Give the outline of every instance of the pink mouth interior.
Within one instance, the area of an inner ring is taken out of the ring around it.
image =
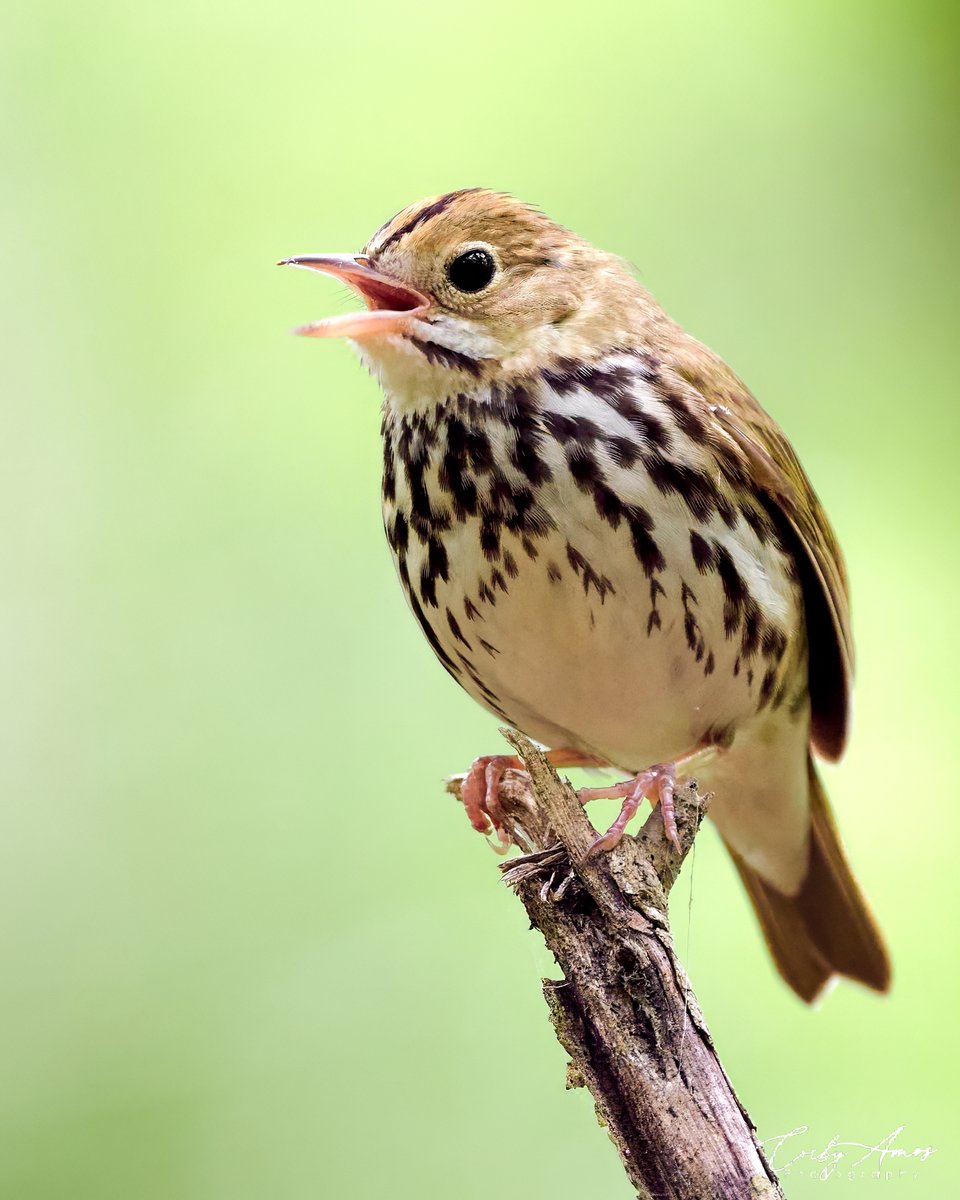
[[[369,310],[383,310],[395,312],[406,312],[419,308],[423,302],[422,297],[400,286],[394,286],[382,279],[374,277],[354,277],[350,281],[364,298]]]

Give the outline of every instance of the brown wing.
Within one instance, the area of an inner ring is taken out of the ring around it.
[[[671,348],[672,365],[683,382],[685,395],[696,402],[701,416],[707,421],[719,459],[751,484],[770,507],[783,515],[795,542],[794,551],[802,577],[810,652],[811,738],[821,756],[836,761],[843,752],[848,730],[853,666],[853,651],[847,578],[839,545],[823,509],[789,441],[735,375],[711,352],[691,339]]]

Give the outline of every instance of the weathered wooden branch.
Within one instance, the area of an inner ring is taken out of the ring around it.
[[[659,812],[652,813],[636,837],[625,837],[611,853],[586,856],[595,832],[569,783],[560,780],[542,752],[519,733],[503,730],[530,773],[507,772],[502,789],[507,831],[524,854],[501,865],[504,880],[522,900],[533,926],[540,931],[564,974],[561,980],[544,980],[544,992],[557,1036],[569,1056],[567,1085],[589,1087],[600,1123],[606,1127],[638,1196],[687,1200],[770,1200],[784,1195],[756,1137],[756,1131],[722,1067],[695,996],[674,951],[667,918],[667,895],[704,817],[708,802],[692,783],[676,792],[676,812],[682,852],[678,854],[667,840]],[[462,777],[455,777],[448,786],[457,793]]]

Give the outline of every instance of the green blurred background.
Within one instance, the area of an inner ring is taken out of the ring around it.
[[[894,948],[897,984],[887,1001],[843,986],[811,1013],[776,980],[718,838],[705,834],[676,897],[676,934],[727,1067],[765,1138],[808,1125],[794,1147],[818,1150],[833,1136],[871,1144],[904,1124],[898,1145],[938,1147],[929,1162],[885,1162],[894,1180],[816,1179],[799,1163],[784,1179],[790,1197],[957,1194],[958,1065],[951,1022],[957,987],[956,742],[958,155],[956,6],[815,3],[445,4],[67,3],[8,6],[0,67],[3,120],[3,507],[2,1014],[0,1029],[0,1195],[5,1200],[245,1200],[266,1197],[628,1197],[629,1189],[584,1094],[563,1092],[564,1058],[548,1027],[538,981],[554,967],[496,877],[495,860],[439,786],[441,777],[500,745],[495,726],[436,665],[401,599],[379,525],[378,392],[344,345],[292,340],[288,327],[348,306],[331,283],[272,266],[292,252],[356,249],[395,210],[422,195],[479,183],[516,192],[599,244],[628,256],[670,311],[735,365],[793,438],[835,521],[850,560],[859,651],[856,733],[846,761],[827,776],[856,863]]]

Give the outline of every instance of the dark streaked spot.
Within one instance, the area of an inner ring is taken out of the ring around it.
[[[455,676],[461,676],[461,670],[445,652],[435,632],[426,617],[413,591],[409,588],[408,597],[410,605],[415,617],[436,655],[446,669]]]
[[[498,466],[494,466],[491,472],[489,487],[488,506],[501,517],[506,513],[508,506],[515,505],[517,496],[524,492],[528,495],[531,505],[533,501],[533,494],[525,486],[515,489],[508,478]]]
[[[444,511],[434,512],[424,480],[424,460],[418,457],[405,464],[405,469],[411,502],[411,524],[422,542],[427,542],[432,531],[441,531],[450,527],[450,515]]]
[[[644,454],[643,460],[653,482],[662,494],[675,493],[683,499],[691,513],[697,520],[706,521],[717,507],[717,489],[708,476],[701,471],[658,454]]]
[[[477,677],[473,675],[473,681],[482,693],[488,702],[499,702],[499,696],[481,680]]]
[[[483,430],[475,427],[465,428],[465,448],[471,465],[476,472],[484,474],[493,467],[493,454],[488,436]]]
[[[762,644],[762,652],[765,657],[772,658],[775,662],[779,662],[786,650],[787,642],[786,636],[780,629],[775,626],[768,624],[764,633]]]
[[[689,607],[684,598],[684,631],[687,645],[694,653],[695,661],[699,662],[703,659],[705,652],[705,645],[703,635],[695,611]]]
[[[522,423],[533,421],[540,409],[533,396],[528,382],[520,381],[506,388],[493,384],[490,390],[490,407],[498,409],[505,421],[515,426]]]
[[[665,560],[661,551],[651,532],[654,526],[653,520],[645,509],[635,506],[624,506],[624,514],[630,529],[634,553],[641,563],[646,576],[650,577],[654,571],[662,571],[665,567]]]
[[[772,522],[766,512],[746,502],[741,509],[741,513],[746,523],[753,531],[761,545],[773,540],[777,534]]]
[[[396,481],[394,465],[394,457],[395,451],[392,440],[385,440],[383,446],[383,461],[382,494],[384,501],[393,502],[396,497]]]
[[[598,574],[581,552],[567,542],[566,552],[568,561],[575,574],[581,578],[585,595],[589,594],[589,589],[592,585],[604,603],[607,592],[615,595],[615,589],[611,581],[604,575]]]
[[[505,593],[509,590],[505,578],[498,569],[494,569],[491,573],[491,585],[494,590],[498,589]]]
[[[468,651],[472,649],[470,642],[465,637],[462,632],[458,622],[449,607],[446,607],[445,613],[448,625],[455,639],[463,645]]]
[[[566,553],[567,559],[575,574],[578,574],[583,567],[588,565],[587,561],[579,551],[568,542],[566,546]]]
[[[578,385],[580,372],[586,369],[584,364],[576,360],[560,358],[549,369],[541,370],[541,378],[552,390],[561,395],[569,393]]]
[[[496,646],[482,638],[478,638],[478,641],[481,646],[492,658],[500,653]]]
[[[549,431],[558,441],[565,442],[593,443],[602,436],[600,427],[589,418],[583,416],[569,415],[546,410],[543,415],[543,423]]]
[[[512,488],[507,481],[506,488],[506,496],[499,499],[503,514],[503,521],[509,531],[515,534],[530,537],[542,536],[555,527],[555,522],[541,506],[536,503],[534,493],[527,487]],[[494,499],[493,488],[490,500]]]
[[[597,397],[609,401],[627,394],[633,383],[631,372],[626,366],[618,365],[604,368],[599,366],[584,364],[578,374],[578,383]]]
[[[648,617],[646,631],[648,638],[651,634],[653,629],[662,629],[662,625],[660,613],[657,609],[652,609]]]
[[[622,436],[612,436],[607,439],[607,446],[610,454],[615,464],[626,469],[630,469],[640,456],[641,446],[632,439]]]
[[[745,606],[741,651],[744,658],[751,658],[756,652],[760,643],[760,635],[761,617],[759,609],[752,597],[748,597]]]
[[[439,576],[444,582],[449,581],[449,566],[447,552],[444,544],[439,538],[431,538],[428,553],[428,565],[431,575],[435,577]]]
[[[397,558],[397,568],[403,590],[405,594],[409,595],[411,591],[411,583],[410,576],[405,554],[400,553]]]
[[[539,552],[536,546],[528,537],[525,536],[521,538],[521,543],[524,551],[531,560],[536,561],[539,555]]]
[[[736,526],[738,514],[736,508],[726,494],[720,488],[716,488],[716,504],[719,515],[728,528],[732,529]]]
[[[708,653],[704,668],[704,675],[708,676],[714,672],[715,668],[715,660],[713,650]]]
[[[467,458],[467,431],[462,421],[451,415],[446,422],[446,442],[438,473],[439,484],[452,496],[455,516],[461,521],[466,515],[475,515],[478,507],[478,496],[475,481],[468,475]]]
[[[510,457],[513,464],[535,487],[552,479],[552,471],[542,456],[543,431],[537,419],[537,411],[526,388],[521,383],[511,389],[504,399],[504,405],[514,431],[515,443]]]
[[[638,371],[642,378],[649,384],[658,384],[660,377],[660,369],[661,363],[659,357],[651,351],[642,350],[638,351],[629,351],[629,353],[634,354],[639,363]]]
[[[614,491],[603,482],[598,482],[591,488],[598,515],[614,529],[619,527],[624,511],[624,505]]]
[[[424,603],[437,608],[436,581],[438,577],[445,582],[449,580],[449,566],[447,554],[444,544],[437,538],[431,538],[429,542],[427,560],[421,568],[420,586],[421,595]]]
[[[518,428],[516,432],[516,441],[510,457],[513,464],[535,487],[549,481],[552,477],[551,469],[545,460],[540,456],[538,440],[532,436],[530,430]]]
[[[715,565],[715,550],[697,531],[690,530],[690,543],[693,560],[699,572],[703,574]]]
[[[736,730],[732,722],[728,724],[710,726],[703,735],[702,742],[707,745],[713,745],[723,748],[728,748],[733,744]]]
[[[483,419],[485,403],[474,395],[470,394],[459,393],[456,397],[455,404],[458,412],[466,416],[474,423]]]
[[[394,442],[396,453],[405,464],[410,464],[412,457],[412,430],[408,422],[404,420],[401,424],[399,432]]]
[[[482,621],[484,619],[482,615],[469,597],[464,597],[463,604],[465,614],[468,620],[473,621],[476,617]]]
[[[552,583],[556,583],[560,581],[562,577],[560,569],[556,563],[550,560],[547,565],[547,573],[548,577]]]
[[[473,684],[482,694],[486,703],[494,703],[499,701],[497,694],[484,683],[477,673],[469,659],[462,652],[458,652],[458,657],[466,670],[470,680]]]
[[[480,545],[485,558],[489,561],[495,561],[500,556],[500,525],[489,518],[485,518],[482,523],[480,533]]]
[[[587,447],[577,444],[567,448],[567,462],[571,475],[582,490],[589,490],[596,484],[602,481],[602,473],[596,460]]]
[[[407,551],[409,536],[409,529],[406,518],[402,512],[397,512],[388,530],[388,541],[392,549],[398,554],[403,554]]]
[[[724,635],[729,639],[739,626],[749,597],[747,586],[737,570],[729,553],[725,547],[714,543],[715,567],[720,577],[725,597],[724,614]]]
[[[431,575],[426,564],[421,568],[420,581],[420,592],[421,598],[425,604],[435,608],[439,606],[436,593],[436,582],[434,576]]]
[[[452,465],[446,455],[441,463],[438,474],[439,485],[446,490],[452,499],[454,515],[461,522],[466,516],[477,514],[479,501],[476,484],[470,477]]]
[[[514,557],[507,549],[503,553],[503,565],[507,575],[515,579],[519,573],[519,568]]]
[[[629,394],[617,390],[603,397],[609,405],[630,423],[642,437],[648,446],[661,450],[669,449],[670,441],[669,431],[660,419],[646,410]]]
[[[770,668],[765,674],[761,683],[758,699],[758,709],[763,708],[769,702],[772,697],[776,679],[776,672],[774,668]]]
[[[687,437],[696,444],[701,444],[706,441],[707,431],[705,423],[689,404],[678,394],[670,392],[660,394],[660,399],[670,411],[676,424]]]

